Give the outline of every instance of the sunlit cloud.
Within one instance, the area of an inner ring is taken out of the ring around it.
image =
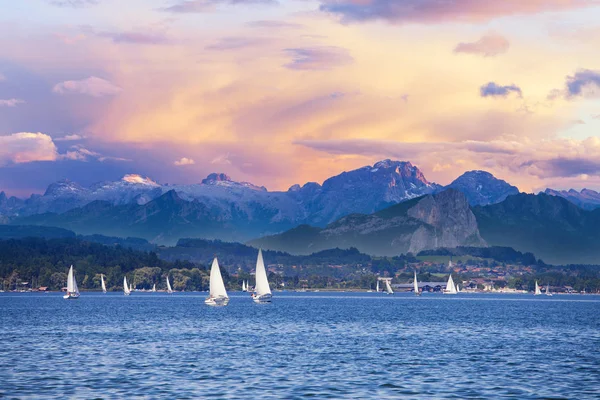
[[[84,137],[77,134],[72,134],[61,137],[55,138],[54,139],[55,142],[62,141],[76,141],[83,140],[84,138]]]
[[[194,165],[195,163],[195,161],[193,159],[184,157],[180,159],[175,161],[174,164],[175,166],[179,166]]]
[[[120,93],[122,89],[114,84],[106,80],[93,76],[85,79],[65,81],[57,84],[53,87],[53,92],[59,94],[79,94],[88,95],[94,97],[112,96]]]
[[[258,4],[277,4],[277,0],[184,0],[162,9],[164,11],[176,13],[202,13],[211,12],[215,10],[218,5],[235,5]]]
[[[8,163],[27,163],[37,161],[55,161],[58,157],[58,151],[51,137],[42,133],[21,132],[3,136],[0,136],[0,166],[4,166]]]
[[[455,53],[463,53],[479,55],[486,57],[492,57],[507,52],[510,46],[509,41],[503,36],[495,34],[490,34],[484,36],[476,42],[462,42],[457,45],[454,50]]]

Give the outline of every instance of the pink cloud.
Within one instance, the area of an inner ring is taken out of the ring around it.
[[[41,133],[20,132],[5,136],[0,136],[0,165],[5,165],[10,162],[15,163],[26,163],[36,161],[55,161],[58,157],[58,151],[51,137],[48,135]]]
[[[504,53],[509,50],[510,45],[509,41],[503,36],[495,34],[490,34],[484,36],[476,42],[462,42],[457,45],[454,50],[455,53],[463,53],[479,55],[486,57],[492,57]]]
[[[57,84],[53,87],[53,92],[61,95],[68,94],[82,94],[94,97],[112,96],[122,92],[121,88],[106,80],[93,76],[85,79],[65,81]]]
[[[0,99],[0,107],[14,107],[18,105],[19,104],[24,104],[25,102],[24,100],[12,98],[10,99]]]

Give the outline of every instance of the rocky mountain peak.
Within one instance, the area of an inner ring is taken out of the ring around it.
[[[447,188],[452,188],[464,193],[470,205],[485,205],[497,203],[503,201],[506,197],[519,193],[519,189],[498,178],[486,171],[476,170],[466,172],[450,184]]]
[[[230,182],[232,181],[230,177],[224,173],[211,173],[206,178],[202,180],[202,184],[212,184],[216,182]]]
[[[121,180],[121,181],[133,184],[138,184],[152,186],[159,186],[159,184],[147,177],[142,177],[141,175],[135,174],[126,174]]]
[[[76,195],[78,192],[86,190],[78,184],[67,179],[63,179],[49,185],[44,194],[44,196],[62,195],[63,196]]]

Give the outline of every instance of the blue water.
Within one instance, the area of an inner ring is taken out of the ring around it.
[[[579,295],[546,297],[523,295],[423,295],[420,299],[408,294],[385,295],[374,293],[276,293],[272,305],[255,305],[246,294],[233,294],[229,306],[215,309],[202,304],[206,293],[164,294],[136,293],[131,295],[83,293],[79,301],[64,301],[58,293],[34,294],[0,293],[0,398],[121,398],[125,397],[170,398],[370,398],[600,398],[600,297]]]

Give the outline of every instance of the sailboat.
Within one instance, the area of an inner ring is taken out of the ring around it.
[[[546,287],[545,294],[547,296],[552,296],[552,293],[550,293],[549,288],[549,283]]]
[[[71,264],[71,266],[68,273],[67,284],[67,291],[66,295],[63,296],[64,299],[75,299],[79,298],[80,295],[76,281],[73,271],[73,267]]]
[[[215,256],[211,267],[209,289],[209,297],[206,297],[205,304],[213,306],[225,306],[228,304],[229,300],[220,270],[218,262]]]
[[[101,285],[103,293],[107,293],[107,292],[103,276],[103,274],[101,274]]]
[[[261,249],[259,250],[256,267],[256,282],[254,292],[252,295],[254,302],[259,303],[266,303],[272,301],[272,294],[269,285]]]
[[[168,275],[166,279],[167,289],[167,293],[172,295],[173,291],[170,284]]]
[[[129,296],[131,293],[131,291],[127,283],[126,276],[124,276],[124,280],[123,285],[124,295]]]
[[[156,284],[153,284],[152,292],[156,292]]]
[[[414,291],[415,295],[420,296],[421,294],[419,290],[419,288],[418,284],[416,271],[414,271],[414,281],[413,285],[414,287]]]
[[[458,292],[453,280],[452,276],[450,275],[447,283],[446,288],[443,292],[445,294],[457,294]]]
[[[393,290],[392,289],[390,284],[390,280],[386,279],[385,282],[385,287],[386,285],[385,292],[385,293],[389,295],[394,294]]]
[[[376,292],[380,292],[379,280],[377,280],[376,288]]]
[[[537,281],[535,281],[535,290],[534,295],[540,295],[542,294],[539,286]]]
[[[247,292],[247,290],[248,290],[246,285],[246,281],[243,280],[242,283],[242,292]]]

